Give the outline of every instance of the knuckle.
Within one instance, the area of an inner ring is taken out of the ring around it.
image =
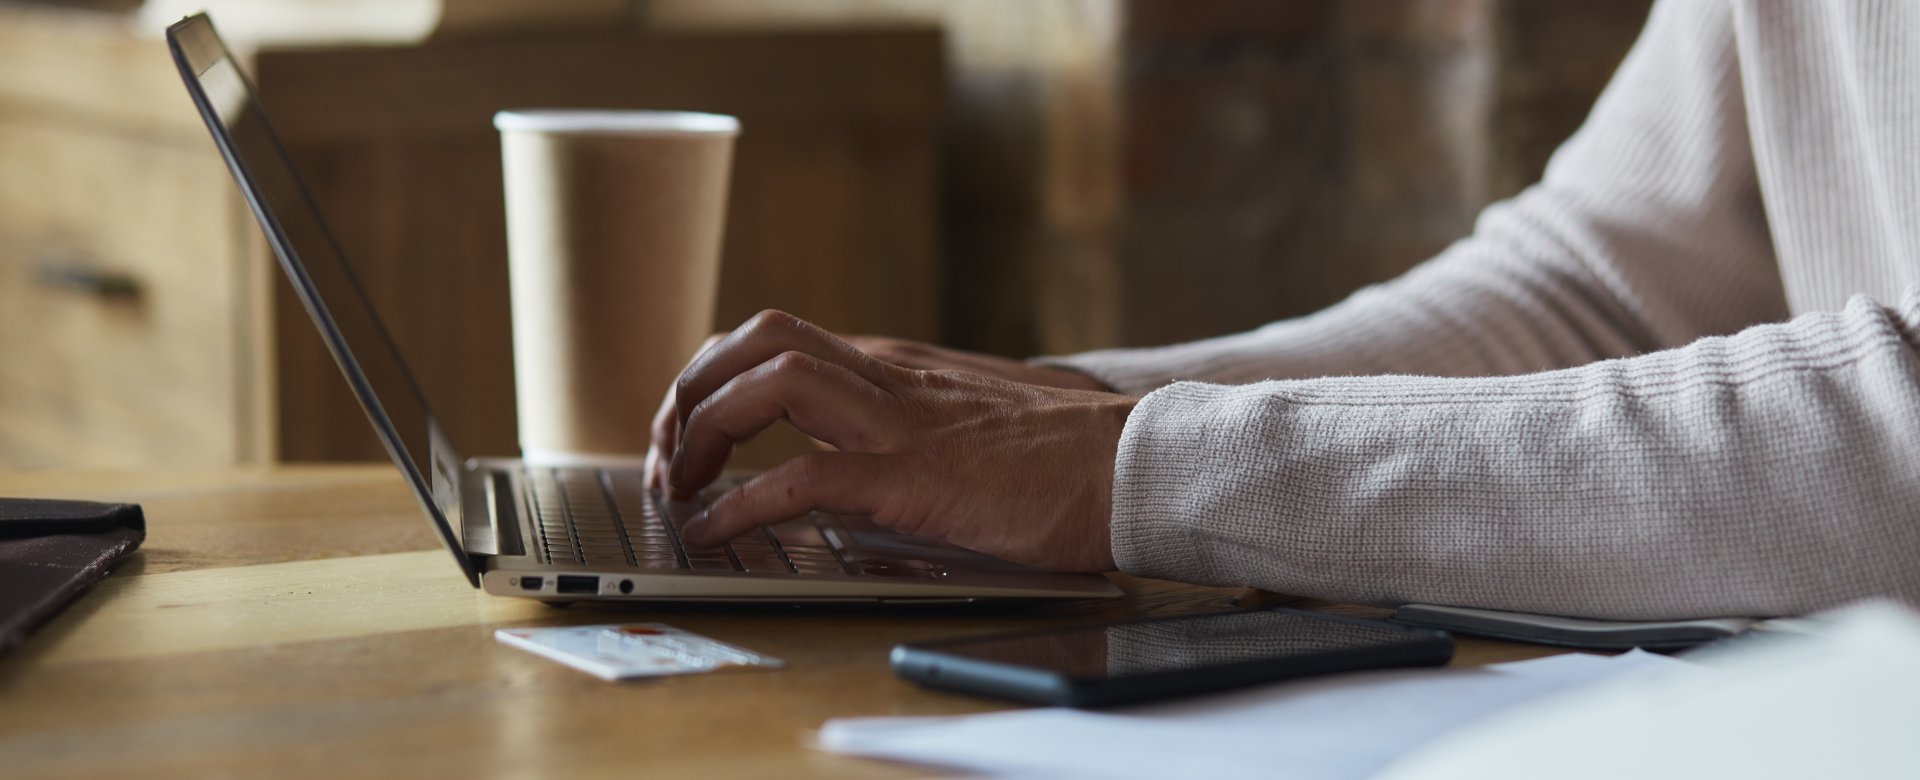
[[[767,362],[766,369],[769,373],[777,377],[796,377],[817,372],[818,367],[816,358],[803,352],[795,351],[786,351],[776,356]]]
[[[760,333],[772,331],[789,330],[795,327],[800,321],[798,317],[778,309],[765,309],[752,316],[745,325],[745,329],[750,333]]]

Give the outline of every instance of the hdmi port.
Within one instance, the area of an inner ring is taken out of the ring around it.
[[[564,594],[598,594],[598,576],[559,575],[557,579],[557,592]]]

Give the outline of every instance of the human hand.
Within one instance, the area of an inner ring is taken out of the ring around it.
[[[673,390],[671,413],[676,432],[669,449],[658,450],[669,491],[688,496],[716,479],[735,445],[780,419],[839,450],[802,455],[770,469],[719,497],[682,529],[683,539],[695,546],[715,545],[752,528],[798,517],[810,511],[865,515],[881,526],[950,543],[1025,564],[1061,571],[1107,571],[1114,566],[1108,533],[1113,467],[1121,434],[1135,397],[1026,384],[960,370],[916,370],[880,360],[823,330],[782,312],[764,312],[704,350],[684,372]]]
[[[1008,358],[953,349],[910,340],[880,336],[855,335],[838,337],[865,353],[893,365],[920,370],[962,370],[991,377],[1040,386],[1113,393],[1111,388],[1091,376],[1071,370],[1031,364]],[[669,388],[651,423],[651,438],[645,468],[649,484],[663,489],[667,482],[667,466],[677,446],[681,421],[674,387]],[[723,332],[709,337],[695,354],[695,360],[730,334]]]

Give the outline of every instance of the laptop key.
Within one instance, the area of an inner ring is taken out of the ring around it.
[[[742,570],[752,573],[789,573],[793,571],[788,564],[776,555],[741,555],[740,560],[740,566]]]
[[[782,552],[784,556],[795,561],[809,561],[833,563],[839,563],[841,558],[829,551],[824,552],[809,550],[798,550],[789,549]]]
[[[803,519],[781,523],[770,527],[771,532],[783,547],[791,548],[796,546],[825,547],[830,544],[818,527],[810,520]]]

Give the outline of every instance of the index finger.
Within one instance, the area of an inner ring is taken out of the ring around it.
[[[651,424],[651,433],[645,469],[648,487],[663,489],[668,487],[667,463],[671,461],[679,444],[681,421],[676,411],[676,382],[668,386]],[[688,367],[719,343],[728,334],[723,332],[710,335],[688,360]]]
[[[785,312],[768,310],[756,315],[697,358],[679,377],[674,393],[679,421],[683,427],[692,410],[713,393],[737,376],[764,363],[785,352],[800,352],[843,367],[882,388],[890,388],[892,373],[901,370],[881,362],[822,329]]]
[[[697,547],[712,547],[757,527],[778,523],[817,511],[835,514],[871,515],[877,512],[891,489],[884,455],[832,452],[801,455],[764,472],[722,495],[680,530],[685,543]]]

